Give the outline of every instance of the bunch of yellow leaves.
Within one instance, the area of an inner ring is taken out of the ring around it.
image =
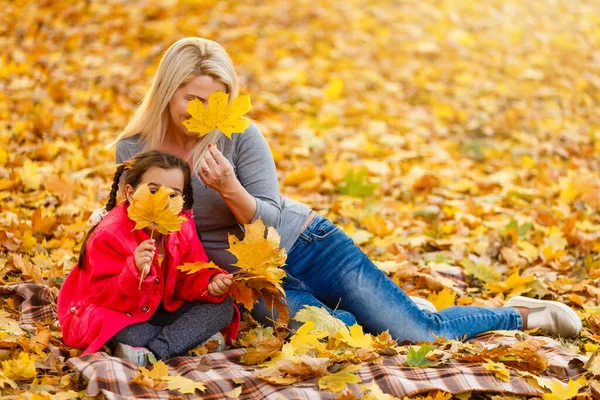
[[[219,130],[231,140],[233,133],[244,133],[250,124],[250,120],[242,117],[252,109],[249,95],[245,95],[239,96],[229,103],[229,94],[219,91],[209,94],[208,101],[208,107],[205,107],[201,101],[197,99],[190,101],[186,110],[189,112],[192,118],[183,122],[183,124],[189,131],[198,133],[201,138],[215,129]]]
[[[132,202],[128,209],[128,216],[136,223],[134,230],[144,229],[151,226],[152,231],[150,236],[154,236],[154,231],[157,230],[162,234],[167,235],[172,232],[180,231],[182,222],[186,221],[185,217],[179,215],[183,206],[183,200],[181,196],[172,196],[175,192],[170,188],[162,187],[154,193],[151,192],[147,184],[142,184],[135,191]],[[140,289],[143,278],[149,271],[150,266],[148,265],[141,274],[140,281]]]
[[[282,268],[287,258],[285,250],[279,248],[280,244],[280,237],[276,230],[272,227],[267,228],[259,217],[254,223],[244,225],[245,231],[245,237],[241,241],[234,235],[230,234],[228,238],[230,247],[228,251],[236,257],[237,261],[233,266],[241,268],[236,271],[230,291],[231,296],[235,302],[243,304],[246,309],[251,310],[261,297],[269,309],[276,309],[278,314],[275,324],[277,333],[282,337],[286,336],[287,323],[289,319],[289,310],[284,302],[285,293],[281,285],[286,273]],[[187,263],[177,268],[180,270],[192,274],[203,269],[219,268],[213,262],[198,262],[196,263]],[[267,233],[265,238],[265,229]]]
[[[280,237],[274,227],[266,228],[260,217],[253,224],[244,224],[245,234],[244,239],[240,241],[235,235],[230,234],[228,238],[230,247],[228,251],[236,257],[237,261],[233,266],[241,268],[235,274],[234,282],[231,288],[231,294],[234,301],[242,304],[250,311],[259,298],[263,299],[268,309],[277,309],[278,315],[275,322],[276,331],[282,336],[286,336],[287,325],[289,318],[289,310],[284,302],[285,293],[281,285],[282,281],[286,274],[282,267],[287,259],[287,255],[284,249],[280,249]],[[265,228],[267,233],[265,238]]]

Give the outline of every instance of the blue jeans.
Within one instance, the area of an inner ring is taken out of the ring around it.
[[[463,340],[490,330],[509,330],[522,329],[523,323],[520,313],[512,308],[487,308],[468,306],[455,306],[433,313],[419,309],[401,289],[369,260],[366,256],[341,229],[324,217],[317,215],[290,249],[285,269],[288,275],[284,281],[284,285],[291,318],[306,305],[323,307],[331,312],[335,309],[334,315],[348,325],[359,323],[369,332],[375,334],[388,330],[395,339],[414,342],[433,341],[436,337]],[[260,302],[253,311],[253,316],[263,323],[273,319],[273,314]],[[290,328],[295,329],[299,324],[292,322]]]

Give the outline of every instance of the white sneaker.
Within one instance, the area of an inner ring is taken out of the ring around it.
[[[115,347],[113,351],[113,356],[126,359],[132,361],[139,366],[145,367],[151,365],[152,360],[156,361],[156,359],[152,352],[146,348],[142,347],[133,347],[122,343],[118,343]]]
[[[414,296],[410,296],[410,299],[416,304],[419,309],[430,312],[434,313],[438,311],[434,304],[426,299],[419,297]]]
[[[527,329],[533,329],[538,328],[563,337],[572,337],[578,335],[582,329],[582,324],[581,320],[575,311],[566,305],[555,301],[551,301],[535,299],[522,296],[515,296],[506,301],[504,307],[517,307],[528,308],[530,311],[527,321]]]
[[[220,352],[228,349],[227,348],[227,347],[225,339],[221,332],[217,332],[200,345],[200,346],[204,346],[210,342],[212,341],[216,341],[217,343],[217,347],[213,349],[210,350],[210,352]]]

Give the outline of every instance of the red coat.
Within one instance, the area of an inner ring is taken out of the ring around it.
[[[174,311],[186,302],[201,301],[214,303],[223,301],[227,295],[216,297],[208,295],[206,290],[211,276],[227,271],[209,268],[190,275],[175,269],[182,264],[208,260],[197,234],[193,218],[185,214],[189,218],[181,226],[181,231],[168,234],[165,246],[167,275],[165,279],[155,255],[149,275],[143,281],[141,290],[138,290],[140,274],[134,263],[134,252],[141,242],[150,238],[144,230],[133,230],[135,224],[127,215],[127,203],[120,203],[98,225],[87,241],[86,263],[83,269],[74,267],[63,284],[58,297],[58,316],[65,344],[72,347],[85,348],[84,354],[96,352],[112,337],[126,326],[147,321],[154,314],[161,301],[166,311]],[[236,337],[240,319],[239,312],[235,306],[235,314],[231,324],[222,331],[230,342]]]

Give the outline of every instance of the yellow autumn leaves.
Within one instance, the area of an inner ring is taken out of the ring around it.
[[[282,280],[286,274],[283,268],[287,257],[285,250],[280,248],[280,236],[273,227],[266,227],[259,217],[254,223],[244,225],[245,234],[243,240],[239,240],[234,234],[229,235],[229,247],[228,251],[236,257],[236,262],[232,265],[240,269],[234,273],[233,283],[230,289],[230,295],[235,302],[241,304],[248,310],[252,310],[256,302],[262,297],[267,308],[277,310],[277,317],[273,316],[279,334],[283,337],[287,335],[287,324],[289,317],[289,311],[284,301],[285,293],[282,287]],[[189,274],[205,269],[218,268],[213,262],[198,262],[196,263],[186,263],[178,267],[178,269]]]

